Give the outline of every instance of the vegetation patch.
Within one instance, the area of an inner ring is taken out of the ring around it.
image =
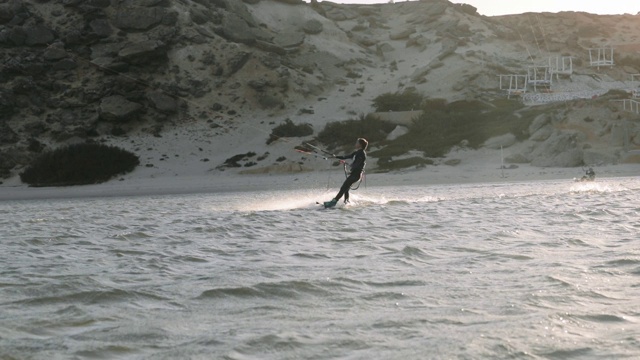
[[[528,138],[528,127],[535,115],[522,112],[521,117],[515,116],[515,112],[523,107],[521,103],[500,99],[492,102],[470,101],[459,101],[447,103],[440,99],[424,100],[422,108],[424,113],[410,125],[409,132],[393,141],[388,142],[385,147],[380,150],[370,153],[371,156],[381,158],[390,158],[402,155],[412,150],[422,151],[426,157],[442,157],[448,153],[452,147],[460,144],[464,141],[470,148],[479,148],[487,139],[509,133],[513,133],[519,141]]]
[[[224,170],[224,168],[238,168],[243,166],[238,162],[243,161],[247,161],[257,155],[255,152],[247,152],[249,153],[239,154],[235,155],[225,160],[225,162],[216,169],[220,170]],[[249,165],[248,166],[252,166],[253,165]],[[247,165],[246,163],[245,166],[247,166]]]
[[[444,157],[453,147],[463,143],[472,148],[478,148],[490,138],[511,133],[520,141],[528,138],[528,128],[534,118],[545,110],[525,109],[521,103],[504,99],[497,99],[490,102],[484,101],[457,101],[449,103],[443,99],[425,99],[414,91],[405,92],[414,98],[411,103],[420,105],[416,109],[423,110],[423,115],[417,118],[410,124],[408,133],[393,140],[386,140],[389,133],[395,128],[395,124],[383,121],[372,115],[362,115],[357,119],[328,123],[318,135],[316,139],[330,148],[349,146],[358,137],[364,137],[381,149],[369,153],[370,156],[381,159],[379,164],[380,169],[394,169],[420,165],[430,165],[428,158]],[[424,157],[396,160],[391,159],[404,155],[414,150],[423,152]]]
[[[616,65],[619,66],[628,66],[633,68],[638,71],[640,71],[640,57],[627,55],[619,59],[616,59]]]
[[[117,175],[132,172],[139,163],[137,155],[120,148],[101,144],[83,143],[60,148],[44,153],[34,160],[20,176],[22,181],[32,186],[65,186],[102,183]]]
[[[423,100],[423,96],[414,89],[408,89],[402,92],[388,93],[380,95],[373,100],[373,106],[377,112],[400,111],[408,111],[420,109],[421,104]]]
[[[371,115],[367,116],[362,115],[357,119],[353,119],[344,121],[328,123],[322,131],[317,135],[317,140],[331,148],[339,147],[354,144],[356,139],[362,137],[367,139],[371,144],[385,140],[387,136],[396,126]]]
[[[600,97],[600,98],[608,101],[613,100],[619,100],[628,99],[632,97],[632,94],[628,92],[625,90],[616,89],[612,89]]]
[[[433,165],[434,161],[430,159],[426,159],[422,157],[413,157],[409,158],[395,160],[392,160],[388,158],[382,158],[378,160],[378,169],[381,171],[388,171],[393,170],[404,169],[412,167],[423,167],[427,165]]]
[[[269,144],[281,138],[286,137],[302,137],[309,136],[313,134],[313,126],[307,123],[301,124],[294,124],[290,119],[286,119],[284,122],[273,129],[266,143]]]

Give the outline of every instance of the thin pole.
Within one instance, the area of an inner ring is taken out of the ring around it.
[[[504,175],[504,161],[503,150],[503,146],[501,146],[501,162],[502,178],[506,177]]]

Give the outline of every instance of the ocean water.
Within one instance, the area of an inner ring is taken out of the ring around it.
[[[352,193],[352,204],[322,211],[314,203],[334,195],[323,190],[123,197],[0,202],[0,359],[550,359],[640,359],[640,180],[635,178],[609,178],[590,183],[560,181],[409,187],[371,187]]]

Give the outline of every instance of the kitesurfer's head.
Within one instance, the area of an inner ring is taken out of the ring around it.
[[[366,150],[368,146],[368,142],[366,139],[362,138],[358,138],[356,144],[356,148],[359,149]]]

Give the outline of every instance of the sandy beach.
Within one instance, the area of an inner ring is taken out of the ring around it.
[[[199,164],[194,163],[190,172],[179,175],[174,171],[155,172],[145,168],[140,168],[131,173],[102,184],[65,187],[30,187],[21,183],[17,177],[12,178],[0,185],[0,201],[36,199],[57,199],[72,198],[157,195],[286,190],[318,190],[319,197],[338,190],[344,177],[342,169],[338,167],[280,174],[240,174],[230,171],[197,171]],[[582,168],[538,168],[523,163],[512,169],[500,169],[500,150],[463,151],[452,155],[461,160],[461,164],[455,166],[443,165],[434,165],[419,169],[410,169],[385,173],[367,172],[365,185],[358,192],[375,192],[375,187],[386,186],[425,186],[447,184],[490,183],[504,183],[528,181],[563,180],[571,182],[583,175]],[[639,176],[640,164],[621,164],[596,167],[597,180],[603,178]],[[496,161],[489,161],[492,157]]]

